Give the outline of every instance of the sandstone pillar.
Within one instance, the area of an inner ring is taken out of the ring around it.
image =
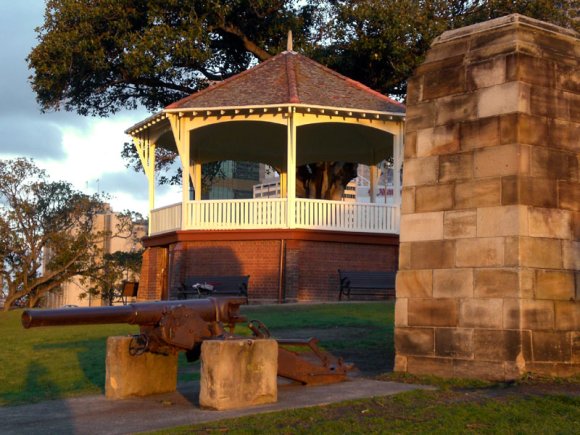
[[[562,376],[580,373],[580,174],[580,43],[577,33],[518,15],[513,15],[445,33],[434,42],[426,59],[409,82],[400,245],[400,269],[397,279],[395,370],[418,374],[512,380],[527,371]]]
[[[277,402],[277,370],[278,348],[276,340],[270,339],[237,339],[233,340],[207,340],[202,343],[201,364],[200,407],[222,410],[238,408]]]
[[[132,338],[127,336],[120,336],[107,338],[106,371],[105,396],[110,399],[121,399],[136,396],[145,396],[175,391],[177,382],[177,355],[159,355],[146,352],[141,355],[133,356],[129,354],[129,345]]]

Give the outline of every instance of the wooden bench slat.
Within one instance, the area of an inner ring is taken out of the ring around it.
[[[213,290],[207,295],[214,296],[221,296],[226,295],[243,296],[247,298],[248,294],[248,286],[250,275],[236,276],[205,276],[190,276],[185,279],[177,293],[178,299],[185,299],[189,296],[194,296],[199,297],[200,293],[192,287],[196,284],[209,284],[213,286]]]
[[[344,293],[350,301],[351,294],[362,295],[376,295],[395,296],[395,285],[396,271],[347,271],[339,269],[340,288],[339,297],[341,301]]]

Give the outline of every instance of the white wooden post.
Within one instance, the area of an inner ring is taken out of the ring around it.
[[[187,205],[189,200],[190,176],[190,133],[185,127],[183,121],[181,124],[182,127],[180,133],[180,154],[182,166],[182,226],[181,224],[182,229],[189,228],[190,224],[188,220],[188,209]]]
[[[287,168],[286,172],[287,208],[287,225],[290,229],[295,227],[296,188],[296,128],[294,118],[294,108],[291,107],[288,114],[287,125],[288,134],[287,139]]]
[[[151,222],[151,212],[155,207],[155,152],[156,148],[155,143],[149,143],[148,150],[148,172],[147,170],[149,201],[149,222]]]

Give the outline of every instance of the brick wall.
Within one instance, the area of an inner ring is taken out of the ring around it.
[[[165,299],[167,285],[166,287],[167,255],[167,248],[163,247],[149,247],[144,251],[143,256],[138,295],[138,301],[151,300],[156,300]]]
[[[512,379],[528,371],[564,376],[580,372],[580,296],[577,291],[580,265],[580,79],[578,65],[580,46],[577,34],[539,21],[515,15],[446,33],[437,40],[409,83],[399,272],[397,280],[396,327],[396,370],[450,376]]]

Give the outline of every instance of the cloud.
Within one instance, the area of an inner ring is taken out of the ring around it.
[[[0,118],[0,154],[12,157],[25,156],[44,159],[55,160],[59,160],[66,157],[62,144],[63,136],[61,129],[52,123],[33,119],[25,119],[18,117],[9,116]]]
[[[99,182],[99,190],[112,194],[127,194],[135,199],[142,200],[148,200],[148,185],[146,176],[144,174],[135,172],[128,168],[125,172],[105,172],[100,175]]]

